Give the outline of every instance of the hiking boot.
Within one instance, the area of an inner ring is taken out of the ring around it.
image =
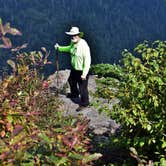
[[[74,94],[69,93],[65,96],[68,98],[79,98],[79,95],[76,95]]]
[[[75,110],[78,112],[83,110],[89,107],[90,106],[80,106]]]

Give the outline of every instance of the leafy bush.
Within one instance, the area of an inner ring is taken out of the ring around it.
[[[112,98],[115,98],[115,93],[116,93],[118,89],[117,89],[119,85],[120,84],[118,79],[113,78],[109,77],[101,77],[103,78],[98,78],[96,79],[97,87],[97,88],[94,94],[93,95],[97,97],[100,96],[101,98],[108,99],[108,103]]]
[[[11,60],[8,60],[8,65],[9,63],[13,70],[13,74],[4,78],[0,84],[0,131],[1,142],[0,159],[3,164],[12,163],[16,162],[18,160],[21,162],[24,157],[27,149],[33,146],[34,142],[33,138],[37,136],[40,131],[37,125],[38,119],[43,114],[44,110],[53,109],[48,107],[47,101],[49,100],[45,91],[48,87],[44,81],[38,76],[38,72],[34,69],[31,70],[27,63],[28,63],[25,59],[27,54],[18,54],[17,57],[17,63]],[[54,108],[58,106],[58,102],[54,102]]]
[[[0,165],[62,165],[92,165],[92,161],[97,159],[102,155],[98,154],[92,154],[89,152],[91,148],[90,143],[90,139],[88,138],[87,131],[88,121],[80,118],[64,117],[63,112],[60,107],[62,103],[58,99],[58,98],[49,92],[49,82],[42,77],[40,73],[42,67],[47,64],[50,64],[47,59],[49,54],[45,48],[42,48],[42,51],[26,53],[21,53],[20,49],[25,47],[25,45],[11,49],[16,52],[16,56],[15,61],[11,60],[6,61],[10,66],[12,70],[12,75],[6,75],[0,83]],[[0,31],[2,36],[5,36],[4,27],[0,21]],[[10,38],[6,41],[10,43]],[[6,42],[2,46],[8,45]],[[12,48],[12,44],[11,46],[8,48]]]
[[[156,41],[150,45],[146,40],[144,43],[140,44],[134,49],[137,54],[142,54],[141,58],[135,58],[131,53],[124,49],[123,56],[124,56],[123,61],[124,65],[123,68],[126,74],[124,76],[124,80],[121,84],[119,90],[120,105],[116,107],[112,114],[115,119],[123,125],[122,137],[127,139],[128,146],[134,147],[138,152],[141,155],[148,159],[151,159],[158,162],[160,158],[165,158],[166,152],[166,122],[165,120],[166,114],[165,110],[166,106],[166,61],[166,42]]]
[[[165,122],[166,114],[165,110],[166,106],[166,49],[166,41],[156,41],[150,44],[149,42],[145,41],[144,43],[140,44],[134,49],[136,56],[135,56],[127,50],[123,51],[122,67],[121,67],[123,75],[121,75],[121,80],[115,85],[118,85],[118,91],[112,95],[112,93],[105,97],[110,100],[113,95],[120,99],[120,103],[114,107],[114,108],[111,112],[111,117],[121,124],[122,129],[120,137],[116,137],[111,139],[114,143],[111,143],[111,147],[115,146],[119,146],[124,147],[130,151],[130,155],[139,163],[146,164],[149,162],[150,165],[152,159],[155,165],[164,165],[166,162],[166,120]],[[103,88],[112,89],[112,78],[106,77],[100,86],[100,90]],[[108,69],[107,63],[105,68],[103,63],[100,70],[99,67],[97,72],[102,73],[99,75],[108,76],[106,69]],[[103,97],[104,93],[98,93],[99,96]],[[119,74],[114,71],[115,75]],[[110,82],[105,80],[111,80]]]
[[[114,65],[110,64],[98,64],[96,65],[92,65],[91,68],[91,72],[94,74],[96,74],[100,77],[112,77],[116,78],[120,80],[121,79],[123,75],[123,71],[121,67],[119,65],[115,65],[114,63]]]
[[[92,94],[96,97],[101,97],[105,99],[108,99],[108,102],[113,98],[115,97],[115,93],[117,90],[118,85],[119,87],[119,82],[122,78],[123,80],[123,71],[121,67],[122,66],[117,65],[105,64],[99,64],[95,65],[93,65],[92,64],[91,71],[93,74],[97,74],[98,78],[96,80],[97,86],[97,90],[96,88],[95,94]]]

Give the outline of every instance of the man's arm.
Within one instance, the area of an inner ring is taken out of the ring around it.
[[[69,46],[59,46],[58,49],[59,52],[70,52],[71,47],[71,43]]]
[[[68,52],[69,53],[72,46],[72,43],[69,44],[71,45],[65,46],[60,46],[57,42],[54,46],[54,48],[60,52]]]

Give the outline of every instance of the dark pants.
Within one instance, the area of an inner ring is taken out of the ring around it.
[[[88,76],[87,74],[86,80],[83,80],[81,79],[82,71],[79,71],[72,69],[70,73],[70,75],[68,79],[68,81],[70,86],[71,94],[75,96],[79,96],[80,93],[81,104],[80,102],[81,107],[82,106],[88,106],[89,104],[88,86]]]

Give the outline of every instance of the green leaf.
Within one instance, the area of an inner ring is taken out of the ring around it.
[[[143,142],[145,141],[142,141],[139,143],[140,147],[143,147],[145,143]]]
[[[32,162],[24,163],[20,164],[23,166],[34,166],[34,162],[30,161]]]
[[[160,166],[165,166],[166,164],[166,159],[164,157],[160,159]]]
[[[12,123],[13,121],[13,117],[11,115],[7,115],[7,118],[8,122]]]
[[[7,60],[7,63],[11,66],[14,71],[16,71],[16,66],[15,62],[11,60]]]
[[[49,156],[49,160],[56,165],[58,162],[59,158],[57,157],[56,157],[52,154],[53,155]]]
[[[72,159],[82,160],[84,156],[76,153],[71,152],[70,154],[69,152],[69,157],[74,158]]]
[[[138,155],[138,154],[135,148],[134,147],[130,147],[129,149],[134,155]]]
[[[154,57],[158,57],[159,53],[160,52],[155,51],[153,54]]]
[[[148,124],[147,126],[147,130],[150,131],[152,127],[150,127],[152,126]]]
[[[67,164],[66,164],[68,162],[68,159],[66,157],[62,157],[59,161],[56,162],[56,166],[62,166],[62,165],[67,166]],[[64,164],[65,164],[65,165]]]
[[[39,133],[39,135],[37,135],[47,143],[50,143],[51,141],[51,139],[43,133]]]
[[[66,132],[64,129],[60,128],[55,128],[54,131],[58,133],[62,133]]]
[[[166,142],[165,140],[162,144],[162,148],[166,148]]]

